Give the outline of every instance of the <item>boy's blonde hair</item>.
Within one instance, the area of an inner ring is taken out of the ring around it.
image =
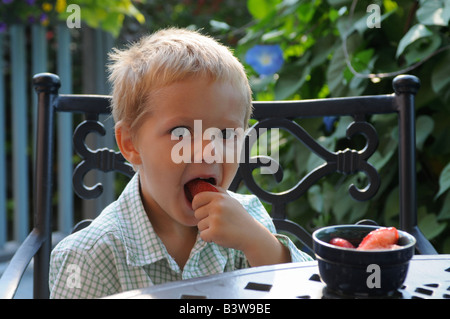
[[[243,120],[246,128],[252,108],[251,90],[243,66],[228,48],[213,39],[198,32],[182,29],[171,28],[159,31],[149,36],[144,37],[124,50],[114,50],[110,55],[111,63],[109,67],[110,74],[109,79],[112,84],[112,112],[115,122],[122,121],[128,126],[132,132],[136,132],[146,114],[151,114],[151,94],[157,89],[194,76],[206,76],[213,81],[224,81],[232,84],[246,109],[246,114]]]

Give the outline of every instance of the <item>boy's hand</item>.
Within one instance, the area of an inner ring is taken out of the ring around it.
[[[291,262],[289,251],[270,231],[250,215],[237,200],[228,195],[224,189],[216,187],[220,192],[203,192],[196,195],[192,202],[192,207],[195,212],[195,216],[199,222],[197,226],[200,232],[201,238],[208,242],[213,242],[224,247],[237,249],[243,251],[249,261],[250,265],[255,266],[287,262]]]
[[[246,241],[250,239],[248,232],[243,230],[249,227],[254,227],[257,222],[252,216],[248,214],[239,202],[222,191],[217,193],[207,192],[203,192],[195,196],[192,202],[192,206],[195,212],[195,216],[199,222],[197,226],[200,232],[201,238],[206,241],[215,243],[228,248],[232,248],[240,250],[245,246]]]

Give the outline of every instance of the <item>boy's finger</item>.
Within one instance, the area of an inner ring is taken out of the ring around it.
[[[200,232],[200,238],[204,241],[209,243],[212,242],[211,233],[209,229],[209,228],[206,229]]]
[[[200,221],[204,219],[209,216],[208,210],[203,207],[201,207],[194,210],[194,215],[197,220]]]
[[[204,192],[196,195],[192,200],[191,204],[194,211],[198,210],[199,208],[207,204],[210,200],[208,196],[204,196],[207,195],[206,192]]]
[[[206,192],[197,193],[199,194],[195,195],[192,201],[192,208],[194,211],[212,201],[212,199],[216,196],[223,196],[224,194],[220,192],[212,192],[204,191]]]
[[[209,228],[209,224],[206,218],[201,220],[200,220],[197,225],[197,227],[200,232],[200,234]]]

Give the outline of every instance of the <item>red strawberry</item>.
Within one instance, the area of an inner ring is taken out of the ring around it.
[[[362,241],[359,245],[357,249],[360,250],[389,249],[391,249],[391,247],[397,243],[399,236],[397,229],[394,227],[389,227],[387,228],[380,228],[373,231],[368,234]]]
[[[341,247],[346,248],[355,248],[348,240],[341,238],[337,237],[330,240],[330,244]]]
[[[194,179],[186,184],[185,187],[187,197],[189,201],[192,201],[195,196],[196,195],[201,192],[209,191],[212,192],[218,192],[218,190],[212,185],[206,181],[204,180],[198,179]]]

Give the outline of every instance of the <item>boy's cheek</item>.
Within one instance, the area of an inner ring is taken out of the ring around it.
[[[224,163],[224,174],[222,183],[221,187],[224,189],[228,189],[232,182],[236,174],[239,167],[239,163],[237,162],[235,163]]]

